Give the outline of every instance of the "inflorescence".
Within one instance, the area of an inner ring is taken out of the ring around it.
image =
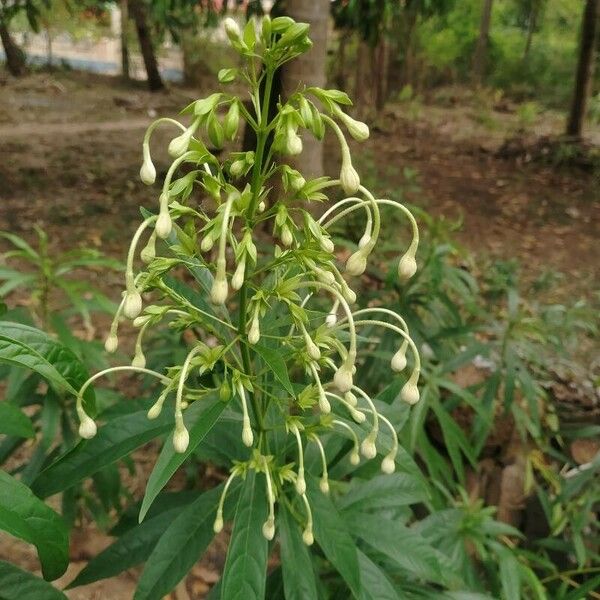
[[[270,120],[268,108],[275,69],[310,48],[307,25],[287,18],[263,18],[259,32],[251,20],[242,33],[233,19],[225,19],[225,29],[232,45],[243,57],[245,68],[221,70],[220,83],[245,82],[250,90],[251,110],[235,95],[220,91],[190,104],[182,113],[192,116],[189,127],[171,118],[160,118],[149,127],[143,141],[140,177],[145,184],[154,185],[157,175],[149,147],[155,127],[167,124],[180,130],[167,149],[174,159],[162,183],[157,214],[147,216],[135,231],[127,257],[125,291],[105,341],[106,352],[117,351],[119,320],[131,319],[138,332],[132,365],[109,368],[93,376],[80,390],[76,405],[82,438],[94,437],[97,423],[84,411],[83,394],[95,379],[111,372],[127,370],[155,376],[163,387],[147,418],[158,418],[169,396],[174,396],[173,449],[181,454],[189,450],[189,434],[182,417],[189,404],[215,395],[241,409],[241,441],[253,451],[251,460],[235,463],[225,484],[213,529],[222,530],[224,499],[233,480],[252,469],[264,474],[269,514],[262,531],[268,540],[275,536],[275,502],[291,492],[297,494],[303,511],[303,541],[313,543],[312,516],[305,475],[304,452],[313,444],[321,460],[320,490],[327,494],[330,488],[323,437],[337,431],[351,441],[350,463],[373,459],[382,451],[381,471],[393,473],[399,444],[393,424],[380,413],[371,397],[355,380],[360,327],[374,326],[392,330],[398,337],[398,348],[390,362],[395,373],[411,368],[400,398],[411,405],[419,401],[420,358],[405,321],[399,314],[380,306],[353,310],[357,296],[346,279],[362,276],[380,235],[380,207],[392,206],[408,219],[413,239],[398,262],[398,277],[404,281],[418,270],[415,258],[419,239],[417,223],[408,209],[396,201],[376,198],[361,184],[342,126],[357,142],[369,138],[369,128],[343,111],[351,103],[346,93],[309,86],[279,102],[277,114]],[[183,363],[163,374],[147,369],[143,342],[148,330],[165,320],[177,328],[203,332]],[[302,129],[322,140],[327,127],[337,137],[342,152],[339,179],[320,178],[308,180],[284,162],[284,158],[302,153]],[[305,380],[294,395],[263,380],[254,349],[263,344],[275,345],[297,380]],[[175,288],[166,275],[181,266],[201,268],[213,275],[207,293],[214,310],[194,305]],[[339,267],[330,226],[358,210],[364,215],[365,229],[355,252]],[[257,133],[256,151],[231,153],[221,163],[204,141],[219,149],[236,138],[242,120]],[[263,332],[266,314],[283,305],[289,314],[287,335],[272,335],[273,327]],[[259,253],[255,244],[258,225],[262,230],[270,222],[276,241],[273,253]],[[345,196],[316,219],[306,207],[311,202],[328,201],[327,191],[341,190]],[[269,432],[286,431],[289,442],[285,457],[271,455]],[[191,389],[187,384],[191,372],[213,373],[214,387]],[[328,297],[332,305],[324,318],[308,308],[312,300]],[[206,210],[190,198],[197,187],[213,204]],[[144,306],[143,295],[152,292],[156,303]],[[135,264],[138,255],[144,267],[136,275]]]

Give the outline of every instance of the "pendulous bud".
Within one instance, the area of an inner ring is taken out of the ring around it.
[[[85,413],[81,416],[80,426],[78,431],[80,436],[84,439],[91,439],[96,435],[97,431],[97,427],[93,419]]]

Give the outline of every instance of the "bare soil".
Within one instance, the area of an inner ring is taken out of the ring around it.
[[[564,290],[573,299],[597,289],[599,272],[600,174],[496,156],[506,135],[514,133],[515,120],[502,111],[490,109],[496,126],[491,128],[483,122],[478,111],[462,104],[448,107],[391,105],[377,121],[368,143],[356,147],[358,165],[380,189],[398,192],[435,215],[464,220],[457,239],[470,251],[497,259],[519,258],[527,275],[533,278],[548,268],[566,273]],[[157,115],[173,116],[191,100],[210,91],[176,88],[154,95],[141,88],[126,88],[116,79],[76,73],[53,73],[0,82],[0,228],[33,240],[35,223],[47,230],[53,245],[62,250],[82,245],[96,248],[112,256],[124,258],[126,246],[139,220],[139,207],[156,203],[156,190],[143,186],[138,179],[143,131]],[[214,549],[171,596],[176,599],[201,598],[216,580],[223,554],[220,538]],[[73,565],[57,585],[67,584],[89,558],[109,543],[111,538],[90,526],[76,529],[72,545]],[[138,571],[132,571],[110,581],[68,592],[69,597],[78,600],[125,600],[132,597]],[[36,573],[39,569],[33,549],[2,537],[0,541],[0,554]],[[169,164],[165,149],[173,131],[159,130],[153,142],[153,154],[160,173]],[[102,285],[116,299],[121,278],[110,275]],[[544,134],[558,130],[558,121],[541,117],[538,126]],[[335,148],[328,146],[326,171],[333,172],[337,161]],[[417,170],[418,192],[405,168]],[[140,468],[138,475],[141,490],[149,469]]]

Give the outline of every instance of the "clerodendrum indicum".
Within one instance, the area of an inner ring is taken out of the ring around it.
[[[322,459],[321,491],[330,491],[323,440],[338,432],[352,441],[351,464],[383,454],[381,470],[392,474],[398,447],[396,431],[355,379],[358,350],[357,330],[362,326],[380,326],[398,333],[398,349],[391,360],[392,371],[403,371],[410,362],[412,368],[400,396],[411,405],[419,400],[420,359],[402,316],[379,306],[353,310],[357,297],[342,272],[350,279],[362,275],[380,234],[380,206],[393,206],[409,219],[413,240],[399,261],[398,276],[404,280],[415,274],[418,231],[413,215],[400,203],[375,197],[360,183],[343,130],[360,142],[369,137],[369,128],[342,111],[352,103],[344,92],[310,87],[301,89],[279,104],[275,117],[268,119],[273,77],[277,68],[311,48],[307,25],[286,17],[264,18],[258,32],[251,20],[242,32],[231,18],[224,23],[232,47],[242,56],[243,69],[223,69],[218,76],[222,85],[236,80],[248,85],[251,110],[234,94],[219,92],[189,104],[182,112],[192,120],[188,126],[168,117],[156,120],[144,135],[141,180],[151,186],[157,178],[150,151],[151,135],[157,126],[170,125],[181,130],[167,148],[174,159],[162,183],[157,213],[144,219],[134,234],[128,254],[123,297],[106,341],[106,350],[113,353],[118,347],[117,326],[123,316],[140,329],[131,366],[117,367],[96,374],[81,389],[77,404],[81,437],[92,438],[97,425],[84,410],[82,400],[86,387],[98,377],[115,370],[132,370],[156,376],[164,387],[148,414],[150,420],[159,416],[169,395],[174,395],[174,450],[184,453],[190,440],[182,415],[189,404],[217,395],[241,413],[240,440],[253,450],[250,461],[235,463],[223,491],[214,527],[217,532],[223,527],[223,500],[233,479],[253,469],[265,476],[269,513],[262,532],[270,540],[275,534],[275,504],[280,497],[298,493],[305,514],[303,540],[309,545],[313,542],[311,504],[306,492],[304,451],[312,443]],[[176,328],[203,332],[183,363],[162,374],[146,369],[142,341],[148,328],[167,320]],[[302,135],[312,134],[321,141],[328,127],[340,142],[342,162],[339,178],[308,179],[285,163],[286,156],[302,154]],[[357,249],[341,267],[328,228],[358,210],[365,217],[365,229]],[[209,305],[196,306],[175,290],[167,274],[183,264],[204,271]],[[257,133],[255,151],[230,153],[222,163],[208,150],[204,138],[217,149],[236,138],[242,120]],[[280,385],[265,360],[265,348],[276,351],[292,375],[293,387]],[[259,255],[255,244],[257,229],[270,222],[277,242],[272,250]],[[327,192],[341,190],[345,196],[315,220],[310,211],[310,203],[328,201]],[[193,369],[212,374],[213,387],[197,389],[185,385]],[[272,435],[288,434],[288,451],[282,456],[272,455]],[[329,313],[315,319],[314,300],[329,301]],[[211,208],[204,208],[192,199],[192,191],[200,189]],[[143,307],[142,293],[152,292],[157,303]],[[164,240],[165,257],[157,255],[156,238]],[[137,254],[146,266],[136,274],[134,264]],[[283,307],[286,313],[276,321],[270,317]]]

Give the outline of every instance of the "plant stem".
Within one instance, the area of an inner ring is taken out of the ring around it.
[[[264,96],[260,108],[260,115],[256,115],[259,120],[257,132],[257,145],[251,180],[251,190],[252,196],[246,217],[248,227],[252,230],[254,223],[254,218],[262,183],[261,179],[265,147],[268,137],[268,119],[270,99],[274,74],[272,69],[266,66],[266,76]],[[252,274],[247,268],[244,283],[240,291],[240,298],[238,328],[240,339],[243,367],[246,374],[251,375],[252,365],[247,337],[247,281]],[[253,392],[250,396],[254,414],[261,434],[264,429],[264,416],[260,409],[256,396]]]

